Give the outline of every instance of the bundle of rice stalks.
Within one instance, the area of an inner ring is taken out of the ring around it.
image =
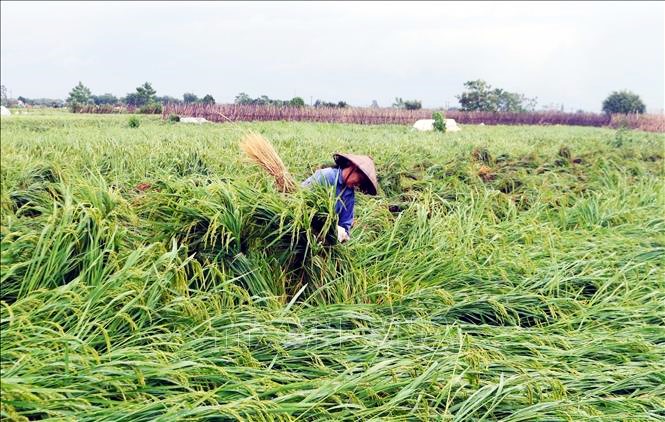
[[[278,154],[270,143],[261,135],[254,132],[251,132],[244,136],[240,144],[241,149],[254,161],[266,170],[274,178],[279,189],[286,193],[296,191],[296,182],[290,174]]]

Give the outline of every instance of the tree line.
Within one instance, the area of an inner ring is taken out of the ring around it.
[[[24,105],[55,107],[67,106],[74,111],[81,107],[90,105],[105,106],[130,106],[153,112],[160,112],[162,105],[168,103],[183,104],[216,104],[214,97],[208,94],[200,98],[191,92],[184,93],[182,99],[166,95],[160,97],[150,82],[146,82],[124,96],[119,98],[110,93],[96,95],[80,81],[70,92],[66,100],[42,98],[30,99],[20,96],[16,99],[8,99],[6,86],[1,85],[1,104],[12,106],[19,102]],[[485,81],[480,79],[464,82],[464,92],[456,96],[461,107],[451,110],[493,112],[532,112],[536,110],[537,98],[529,98],[523,94],[493,87]],[[602,102],[602,111],[609,114],[616,113],[646,113],[646,108],[639,95],[626,90],[613,92]],[[288,100],[272,99],[265,95],[254,98],[242,91],[234,99],[234,104],[245,105],[268,105],[280,107],[306,107],[305,101],[300,97],[294,97]],[[422,108],[422,102],[416,99],[405,100],[397,96],[391,106],[398,109],[417,110]],[[331,102],[318,99],[310,106],[332,108],[345,108],[349,106],[346,101]],[[374,99],[371,107],[380,107]]]
[[[174,97],[166,96],[157,96],[157,93],[150,82],[146,82],[136,88],[135,92],[128,93],[125,97],[119,98],[109,93],[94,96],[89,88],[80,81],[70,92],[66,102],[72,108],[79,106],[94,104],[95,105],[121,105],[139,107],[157,108],[166,103],[186,103],[215,104],[215,98],[208,94],[201,98],[192,93],[184,93],[182,100]]]

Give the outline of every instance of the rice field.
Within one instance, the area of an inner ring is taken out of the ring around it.
[[[458,134],[414,133],[407,126],[285,122],[190,125],[166,122],[157,116],[140,116],[139,128],[129,127],[127,115],[18,115],[1,120],[1,355],[1,415],[3,420],[145,421],[246,420],[639,421],[665,421],[665,179],[663,134],[587,127],[549,126],[464,126]],[[352,239],[342,246],[335,242],[334,197],[324,188],[282,194],[264,172],[247,160],[237,146],[245,128],[269,138],[296,180],[303,180],[338,151],[373,155],[382,192],[376,198],[358,195]]]

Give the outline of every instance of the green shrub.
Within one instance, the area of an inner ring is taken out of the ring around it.
[[[175,114],[170,114],[168,118],[168,121],[172,123],[176,123],[180,121],[180,116],[179,116]]]
[[[434,130],[439,131],[445,133],[446,131],[446,126],[445,119],[442,113],[440,112],[434,112],[432,116],[434,120],[434,125],[433,123]]]
[[[128,121],[128,124],[130,128],[138,128],[140,125],[140,119],[136,116],[131,116]]]

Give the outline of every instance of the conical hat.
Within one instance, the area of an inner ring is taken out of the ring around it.
[[[377,182],[375,166],[371,157],[364,155],[360,155],[336,153],[333,156],[336,163],[341,167],[347,167],[349,162],[354,164],[365,176],[365,182],[359,187],[363,192],[370,195],[376,195],[378,188],[378,182]]]

